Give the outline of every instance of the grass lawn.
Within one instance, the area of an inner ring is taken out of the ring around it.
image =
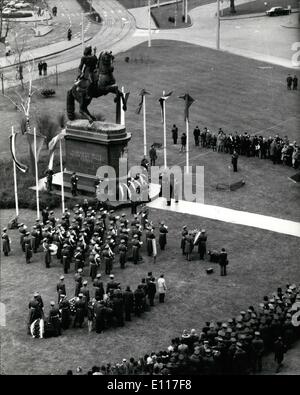
[[[297,0],[267,0],[267,6],[265,5],[265,1],[261,0],[255,0],[257,1],[252,1],[248,3],[246,3],[240,4],[235,6],[236,12],[235,16],[246,14],[257,13],[263,13],[273,7],[277,6],[281,6],[286,8],[289,4],[293,9],[295,8],[299,8],[299,1]],[[232,15],[230,12],[230,8],[224,8],[223,12],[225,16]]]
[[[58,262],[47,272],[44,266],[42,253],[35,256],[32,265],[26,265],[19,248],[17,231],[10,232],[13,243],[13,255],[4,259],[1,255],[1,301],[7,305],[7,326],[1,329],[1,355],[3,372],[32,374],[51,373],[62,373],[79,365],[86,370],[95,364],[132,356],[137,357],[151,351],[167,347],[172,336],[178,336],[185,327],[200,329],[205,320],[221,320],[236,315],[250,304],[257,305],[265,294],[269,294],[289,282],[299,282],[299,239],[285,235],[184,215],[152,210],[151,217],[156,225],[163,218],[170,229],[168,248],[163,254],[159,254],[156,266],[146,256],[144,263],[134,268],[130,263],[124,272],[117,267],[114,273],[124,286],[129,284],[135,287],[151,268],[156,277],[164,271],[169,289],[165,305],[154,307],[152,311],[122,328],[108,331],[99,336],[87,333],[87,328],[69,331],[62,337],[39,341],[26,336],[27,303],[34,290],[40,291],[47,306],[56,295],[55,287],[62,270]],[[163,91],[175,90],[167,102],[167,127],[170,132],[173,122],[178,125],[180,133],[184,130],[183,102],[176,97],[188,91],[196,101],[191,108],[190,115],[191,132],[195,124],[217,131],[220,126],[227,132],[237,130],[264,135],[287,134],[291,140],[298,138],[299,123],[298,108],[299,92],[286,92],[285,79],[289,70],[280,67],[262,68],[267,64],[208,49],[174,42],[154,41],[149,51],[146,43],[116,57],[115,71],[118,83],[131,92],[126,120],[127,128],[133,135],[128,149],[131,164],[140,163],[143,145],[142,134],[142,117],[135,114],[140,89],[145,88],[153,94],[147,97],[147,115],[148,143],[163,141],[158,100]],[[240,157],[237,177],[246,179],[246,185],[235,192],[216,192],[216,183],[228,180],[229,155],[194,148],[191,140],[191,163],[205,166],[205,202],[299,221],[299,187],[286,179],[295,171],[260,159]],[[179,250],[180,228],[185,224],[191,227],[205,227],[208,232],[208,248],[228,248],[230,264],[228,277],[221,279],[217,268],[213,275],[207,276],[205,270],[210,264],[195,260],[189,263],[183,260]],[[33,111],[57,113],[65,109],[65,91],[74,79],[75,71],[62,74],[56,97],[48,100],[34,99]],[[17,126],[16,111],[1,98],[0,107],[2,130],[0,137],[1,158],[9,157],[8,138],[11,122]],[[108,121],[114,119],[110,114],[114,106],[111,95],[92,103],[92,111],[104,113]],[[170,133],[168,137],[168,164],[184,164],[184,155],[179,153],[179,146],[173,147]],[[29,225],[36,214],[22,209],[20,219]],[[74,291],[73,272],[66,277],[67,291],[71,297]],[[13,214],[12,210],[1,211],[1,227],[5,226]],[[126,55],[132,58],[144,58],[144,62],[123,62]],[[163,164],[163,154],[159,151],[159,164]],[[28,147],[24,144],[20,151],[25,153]]]

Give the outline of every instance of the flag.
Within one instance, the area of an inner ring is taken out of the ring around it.
[[[139,95],[141,96],[141,100],[135,112],[136,114],[140,114],[141,110],[143,106],[143,102],[145,94],[146,95],[147,95],[151,94],[144,89],[142,89]]]
[[[50,155],[48,168],[51,170],[53,169],[54,152],[60,140],[62,140],[66,134],[66,130],[65,129],[61,129],[63,130],[58,134],[49,142],[48,146],[49,152],[50,150]]]
[[[185,107],[184,118],[185,120],[189,120],[189,108],[195,100],[187,93],[187,94],[178,97],[185,100]]]
[[[159,100],[159,101],[161,108],[161,112],[162,122],[164,122],[164,117],[165,117],[163,105],[164,101],[165,101],[170,97],[173,92],[174,91],[172,91],[167,94],[162,96]]]
[[[33,175],[35,171],[35,161],[38,162],[39,156],[43,145],[45,140],[45,136],[36,133],[36,157],[35,159],[34,139],[34,133],[28,132],[26,133],[28,144],[29,144],[29,148],[31,163],[31,168]]]
[[[16,157],[16,148],[15,150],[16,142],[16,137],[18,133],[14,133],[14,131],[10,137],[10,148],[13,160],[15,162],[16,166],[22,173],[26,173],[28,170],[28,166],[25,165],[19,162]]]

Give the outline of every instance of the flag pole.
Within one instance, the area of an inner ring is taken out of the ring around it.
[[[60,170],[62,178],[61,190],[62,206],[62,212],[63,214],[65,210],[64,197],[64,184],[63,167],[62,149],[62,139],[59,140],[60,158]]]
[[[36,195],[37,213],[37,219],[41,218],[40,217],[39,200],[39,192],[38,177],[38,173],[37,156],[37,148],[36,133],[36,129],[34,126],[34,144],[35,168],[36,187]]]
[[[151,0],[148,0],[148,47],[151,47]]]
[[[163,100],[163,119],[164,137],[164,148],[163,146],[164,154],[164,167],[166,170],[167,166],[167,150],[166,133],[166,100]],[[163,91],[163,96],[165,96],[165,91]]]
[[[147,146],[146,129],[146,98],[144,93],[143,98],[143,121],[144,139],[144,157],[148,156],[147,155]]]
[[[220,0],[217,0],[217,32],[216,45],[216,49],[219,50],[220,48]]]
[[[124,112],[123,107],[121,104],[121,120],[120,118],[121,125],[124,125],[125,127],[125,110]],[[123,95],[124,98],[125,92],[124,87],[122,85],[121,91]]]
[[[186,172],[188,175],[189,171],[189,121],[187,116],[186,118]]]
[[[18,197],[17,181],[17,177],[16,166],[14,159],[13,161],[13,165],[14,183],[14,189],[15,199],[16,217],[20,216],[19,215],[19,212]],[[12,137],[14,134],[14,128],[12,125]]]

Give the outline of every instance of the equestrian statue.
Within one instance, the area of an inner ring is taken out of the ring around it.
[[[79,103],[80,114],[91,123],[97,119],[89,112],[88,108],[93,98],[97,98],[112,93],[116,95],[114,100],[116,104],[116,123],[120,123],[121,113],[121,104],[124,112],[127,108],[127,94],[125,97],[116,84],[116,81],[113,75],[114,68],[113,65],[114,57],[111,52],[101,52],[98,59],[94,49],[94,54],[92,54],[92,48],[90,46],[85,48],[79,67],[79,74],[72,88],[67,93],[67,113],[69,120],[75,120],[75,100]]]

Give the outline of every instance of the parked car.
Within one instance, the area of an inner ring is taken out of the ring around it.
[[[266,11],[266,15],[271,16],[288,15],[291,13],[291,8],[275,7],[273,7]]]

